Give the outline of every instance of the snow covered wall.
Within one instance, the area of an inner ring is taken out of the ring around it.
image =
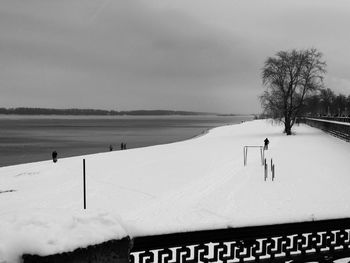
[[[350,144],[326,134],[317,129],[302,125],[294,128],[295,135],[289,136],[282,134],[283,127],[270,121],[261,120],[216,128],[203,136],[181,142],[164,145],[61,159],[56,163],[48,161],[0,168],[0,263],[20,262],[21,255],[25,253],[45,255],[71,251],[77,248],[120,239],[126,236],[139,236],[208,229],[318,220],[332,218],[350,217]],[[276,168],[276,179],[272,183],[270,172],[265,183],[259,150],[248,150],[247,166],[243,166],[243,145],[261,145],[267,136],[270,141],[269,149],[266,153],[267,163],[272,158]],[[82,174],[82,159],[86,158],[87,198],[87,209],[83,211]]]

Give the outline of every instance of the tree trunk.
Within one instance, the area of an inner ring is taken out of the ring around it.
[[[285,120],[285,131],[286,135],[290,135],[292,134],[291,131],[292,126],[291,123],[291,119],[288,115],[288,118],[286,115]]]

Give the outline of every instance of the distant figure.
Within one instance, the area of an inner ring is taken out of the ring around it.
[[[121,143],[120,148],[122,151],[124,148],[124,143]]]
[[[126,143],[124,143],[124,150],[128,149],[126,147]]]
[[[269,141],[267,137],[264,141],[264,150],[268,150]]]
[[[54,163],[58,162],[57,161],[57,155],[58,155],[56,151],[53,151],[52,154],[52,158]]]
[[[112,151],[113,151],[113,146],[111,145],[109,145],[109,150]]]

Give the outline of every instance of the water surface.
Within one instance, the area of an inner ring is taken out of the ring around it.
[[[173,142],[188,139],[198,135],[211,128],[228,124],[240,123],[242,121],[252,119],[252,116],[22,116],[0,115],[0,166],[4,166],[50,159],[52,151],[57,151],[59,158],[109,151],[109,146],[112,145],[114,150],[119,150],[122,142],[126,143],[128,148],[142,147]]]

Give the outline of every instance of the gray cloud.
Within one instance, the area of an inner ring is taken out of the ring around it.
[[[339,4],[331,6],[325,1],[279,1],[275,0],[259,1],[197,1],[150,1],[137,0],[129,1],[62,0],[34,0],[28,1],[4,0],[0,7],[0,106],[84,107],[119,109],[159,108],[230,112],[255,112],[260,110],[257,97],[261,90],[260,72],[264,59],[281,49],[315,46],[324,52],[329,65],[329,86],[340,84],[344,87],[350,78],[349,73],[343,68],[350,62],[340,50],[349,45],[349,39],[344,33],[350,18],[348,6],[344,1],[334,1]]]

